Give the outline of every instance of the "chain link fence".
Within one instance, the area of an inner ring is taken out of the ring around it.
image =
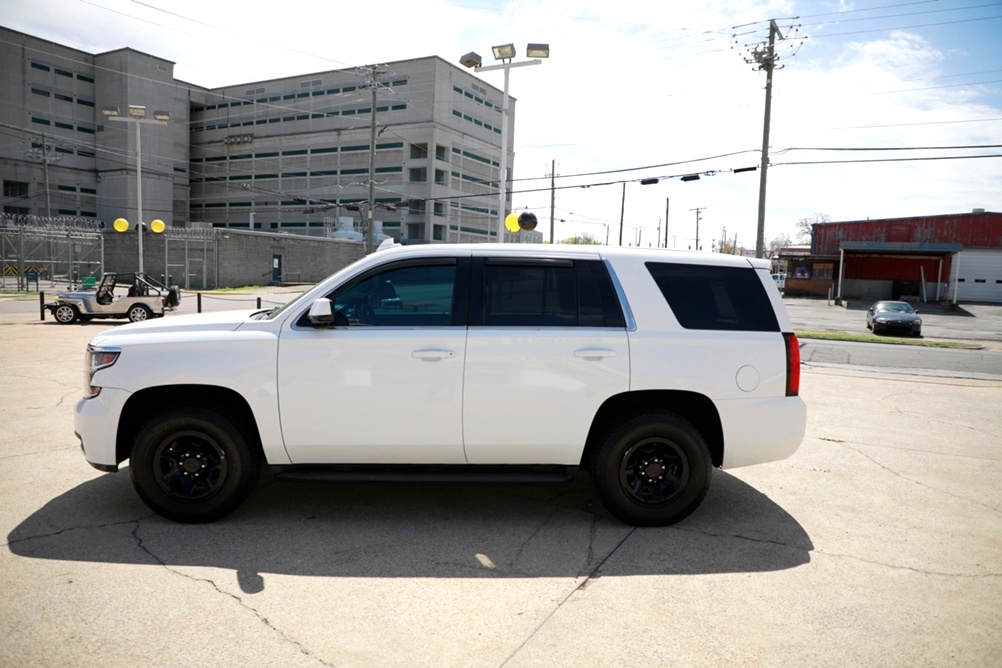
[[[0,217],[0,259],[2,263],[0,289],[24,291],[61,286],[86,287],[99,281],[105,271],[130,271],[136,254],[123,243],[135,250],[134,230],[121,237],[116,233],[106,239],[102,221],[76,217],[49,217],[4,213]],[[169,227],[161,234],[145,233],[148,246],[145,253],[149,275],[166,283],[176,284],[186,289],[212,289],[218,286],[217,257],[218,253],[217,232],[211,227]]]

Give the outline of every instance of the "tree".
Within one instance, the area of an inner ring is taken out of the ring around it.
[[[793,245],[793,240],[788,234],[780,234],[767,243],[769,250],[775,252],[779,250]]]
[[[589,245],[600,245],[599,241],[589,234],[585,233],[585,234],[576,235],[565,239],[562,243],[566,244]]]
[[[796,223],[797,236],[800,243],[808,243],[812,240],[813,231],[812,227],[814,224],[831,222],[833,220],[830,215],[823,213],[816,213],[812,216],[803,218]]]

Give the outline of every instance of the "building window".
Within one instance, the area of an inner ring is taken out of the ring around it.
[[[833,270],[834,266],[833,263],[815,263],[813,269],[813,276],[815,279],[826,280],[832,280],[833,276]]]
[[[436,159],[444,161],[448,159],[447,154],[447,148],[440,145],[436,145]]]
[[[409,182],[423,182],[427,181],[427,168],[410,168],[409,171]]]
[[[436,169],[435,172],[435,184],[443,184],[447,183],[447,175],[444,170]]]
[[[410,159],[422,159],[427,157],[428,153],[427,144],[411,144],[410,151]]]

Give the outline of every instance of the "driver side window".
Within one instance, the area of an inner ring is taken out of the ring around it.
[[[457,267],[455,263],[445,265],[429,264],[385,269],[364,277],[344,288],[337,290],[331,297],[336,326],[397,326],[404,327],[427,326],[447,326],[452,324],[454,295],[456,282]]]

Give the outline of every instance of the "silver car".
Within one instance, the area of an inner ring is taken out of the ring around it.
[[[95,290],[59,292],[54,301],[44,304],[58,323],[65,324],[94,319],[115,318],[126,318],[133,323],[155,317],[163,316],[164,312],[177,307],[180,301],[180,290],[176,286],[166,287],[140,273],[133,274],[105,273]],[[116,288],[127,286],[125,294],[116,293]]]

